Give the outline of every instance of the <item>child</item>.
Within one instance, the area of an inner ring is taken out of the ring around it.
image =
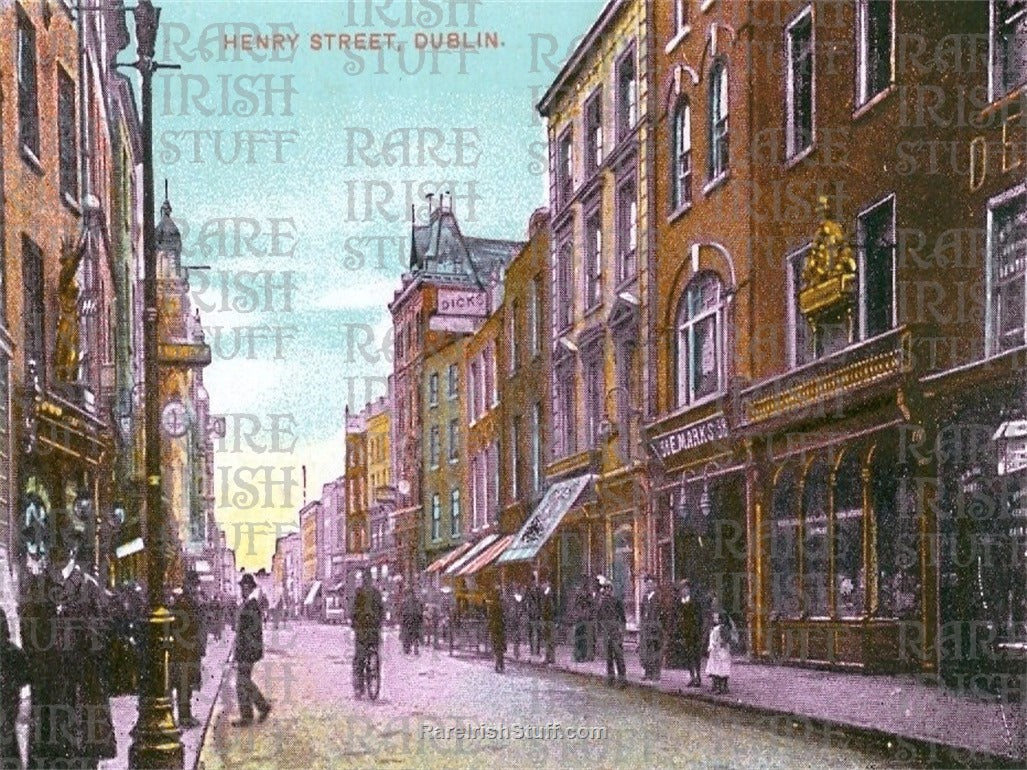
[[[716,623],[710,633],[708,649],[709,655],[705,673],[712,679],[712,692],[717,693],[728,693],[727,683],[731,672],[731,642],[732,630],[730,618],[723,612],[716,615]]]
[[[19,711],[21,689],[28,681],[28,662],[24,652],[10,640],[10,632],[6,613],[0,608],[0,768],[21,768],[20,752],[16,731],[16,723]]]

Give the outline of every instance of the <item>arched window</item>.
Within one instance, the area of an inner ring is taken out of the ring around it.
[[[707,272],[695,277],[686,288],[679,309],[677,319],[677,404],[682,406],[719,392],[723,389],[724,378],[724,299],[721,281],[715,273]]]
[[[671,151],[672,168],[671,175],[671,207],[673,213],[692,203],[692,189],[691,117],[689,101],[682,99],[677,105],[674,112]]]
[[[708,179],[713,182],[727,172],[729,160],[728,123],[728,82],[726,62],[719,58],[712,65],[709,78],[708,139]]]

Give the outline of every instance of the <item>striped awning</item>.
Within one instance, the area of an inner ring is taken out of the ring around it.
[[[456,547],[434,561],[426,568],[425,572],[429,573],[434,572],[440,572],[455,560],[463,555],[472,547],[473,543],[469,541]]]
[[[456,572],[456,576],[469,576],[474,574],[494,562],[497,557],[501,554],[514,539],[514,535],[506,535],[497,540],[478,554],[469,560]]]
[[[444,575],[448,576],[455,577],[462,568],[485,549],[498,539],[498,534],[490,534],[483,537],[475,543],[471,549],[458,559],[450,564],[445,570]]]

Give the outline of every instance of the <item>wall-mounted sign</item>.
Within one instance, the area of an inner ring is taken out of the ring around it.
[[[434,316],[429,319],[429,329],[432,331],[448,332],[462,334],[470,334],[474,332],[480,323],[475,317],[447,316],[448,317]]]
[[[488,314],[488,308],[487,293],[483,291],[451,289],[438,289],[438,299],[437,314],[451,316],[468,316],[485,318]]]
[[[660,458],[664,460],[679,452],[695,448],[711,442],[728,438],[728,426],[723,413],[711,417],[685,426],[653,438],[651,443]]]

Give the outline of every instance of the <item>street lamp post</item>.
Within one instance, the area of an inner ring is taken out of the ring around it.
[[[175,723],[169,689],[170,613],[164,605],[164,581],[167,557],[162,499],[158,349],[157,302],[152,109],[152,77],[155,70],[169,65],[158,65],[154,60],[156,37],[160,11],[148,0],[139,0],[134,11],[138,58],[134,65],[139,70],[142,82],[141,93],[143,167],[144,310],[143,326],[144,358],[144,431],[146,494],[146,529],[147,581],[149,609],[147,656],[140,685],[137,722],[132,731],[133,742],[128,753],[131,768],[183,768],[184,752],[180,732]]]

